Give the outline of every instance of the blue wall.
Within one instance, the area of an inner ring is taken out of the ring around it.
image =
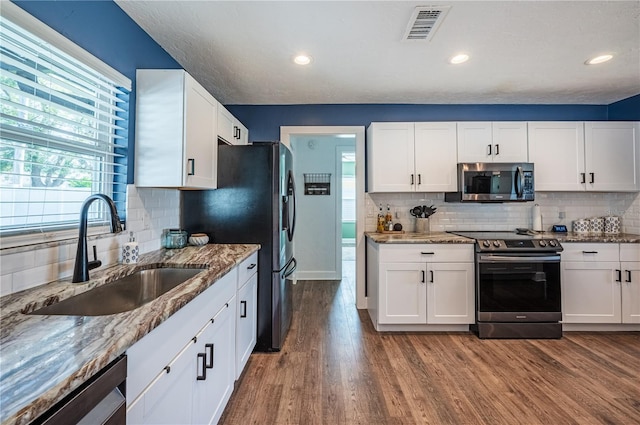
[[[251,140],[279,140],[280,126],[366,126],[373,121],[420,121],[513,120],[640,120],[640,95],[609,105],[374,105],[231,105],[227,108],[249,128]],[[111,0],[79,1],[14,1],[17,5],[61,33],[123,74],[132,79],[134,90],[131,95],[131,110],[129,134],[131,159],[129,163],[128,182],[133,183],[133,167],[135,112],[135,68],[181,68],[179,64],[172,58]]]
[[[135,141],[134,134],[135,122],[135,69],[140,68],[157,68],[174,69],[182,67],[145,32],[121,9],[112,0],[101,0],[99,1],[14,1],[15,4],[97,57],[132,80],[133,88],[130,99],[129,144],[128,183],[133,183],[134,164],[133,157]]]
[[[348,105],[230,105],[226,108],[250,129],[250,140],[280,140],[280,126],[367,126],[372,122],[397,121],[470,121],[475,120],[498,121],[538,121],[607,120],[607,106],[603,105],[435,105],[363,105],[352,104]]]
[[[640,121],[640,94],[609,105],[608,108],[608,119],[618,121],[630,120],[631,121]]]

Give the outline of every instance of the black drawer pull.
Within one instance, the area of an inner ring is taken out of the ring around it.
[[[598,254],[598,251],[582,251],[583,254]]]
[[[584,184],[585,182],[586,184],[586,174],[584,173],[580,173],[581,179],[580,183]]]
[[[617,277],[616,282],[622,282],[622,271],[618,269],[616,269],[616,271]]]
[[[433,270],[430,270],[430,283],[433,283],[434,281],[434,274]]]
[[[241,306],[241,313],[240,318],[246,318],[247,316],[247,301],[244,301],[244,300],[240,302]]]
[[[197,376],[197,380],[206,380],[206,354],[204,353],[197,353],[197,357],[199,361],[201,358],[202,371],[202,375],[198,374]]]
[[[435,252],[421,252],[422,255],[435,255]]]
[[[205,350],[209,350],[209,358],[206,364],[205,365],[206,368],[213,368],[214,364],[214,344],[212,343],[208,343],[210,344],[205,344]]]
[[[425,283],[425,272],[423,271],[421,271],[421,283]]]
[[[249,270],[253,269],[257,266],[255,265],[257,264],[253,263],[251,264],[246,268]]]
[[[627,275],[627,280],[626,278],[625,282],[631,282],[631,272],[630,270],[626,270],[625,272]]]
[[[590,183],[593,184],[595,182],[594,173],[589,173],[590,175]]]
[[[188,166],[189,170],[187,174],[188,175],[190,176],[195,175],[195,159],[189,158],[188,161]]]

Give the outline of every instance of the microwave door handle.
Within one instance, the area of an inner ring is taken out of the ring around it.
[[[523,196],[524,180],[524,174],[523,170],[521,166],[517,166],[516,185],[516,192],[517,198],[522,198]]]

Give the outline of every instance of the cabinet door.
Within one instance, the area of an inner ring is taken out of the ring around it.
[[[585,172],[584,165],[584,127],[582,122],[528,122],[528,131],[529,162],[534,163],[535,177],[535,191],[584,191],[586,187],[582,181]]]
[[[230,397],[233,390],[235,371],[235,296],[214,318],[212,323],[204,329],[197,339],[196,345],[198,349],[193,361],[192,383],[193,387],[193,411],[192,416],[194,424],[208,424],[217,423]]]
[[[494,151],[492,133],[492,122],[459,122],[457,125],[457,142],[458,162],[492,162]]]
[[[492,122],[492,140],[493,144],[492,153],[494,162],[528,162],[528,156],[527,127],[527,122]]]
[[[640,191],[640,147],[638,131],[638,123],[630,122],[586,122],[585,127],[585,162],[587,186],[587,190],[602,191]]]
[[[426,123],[415,123],[415,156],[416,190],[422,192],[448,192],[457,190],[457,156],[456,137],[457,131],[455,122],[428,122]]]
[[[429,263],[427,267],[427,324],[469,324],[475,322],[475,312],[474,263]]]
[[[253,275],[238,292],[237,298],[236,325],[236,369],[235,380],[239,378],[250,356],[256,343],[257,333],[257,273]]]
[[[640,323],[640,262],[621,262],[622,277],[622,281],[621,285],[622,289],[622,323]]]
[[[167,369],[160,371],[158,376],[152,382],[127,409],[127,424],[187,424],[192,423],[192,382],[195,378],[193,367],[194,362],[193,358],[196,356],[197,348],[192,341],[167,365]]]
[[[369,126],[367,134],[368,176],[368,192],[406,192],[415,191],[415,185],[416,181],[414,155],[414,123],[373,123]]]
[[[427,319],[426,304],[426,268],[424,264],[416,263],[381,263],[379,271],[379,316],[378,323],[383,324],[425,324]]]
[[[562,262],[562,311],[564,323],[621,323],[621,294],[620,283],[616,281],[620,262]]]
[[[217,139],[216,135],[217,107],[217,102],[208,92],[187,74],[185,74],[185,130],[184,151],[183,186],[194,188],[216,188],[217,176]]]
[[[234,117],[222,104],[218,103],[217,108],[217,136],[225,141],[230,144],[235,144],[234,133]]]

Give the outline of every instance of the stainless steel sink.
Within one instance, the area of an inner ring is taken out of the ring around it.
[[[35,315],[51,315],[96,316],[115,314],[135,309],[157,298],[168,291],[203,271],[203,269],[165,268],[154,268],[156,269],[141,270],[112,282],[45,307],[35,310],[28,314]]]

